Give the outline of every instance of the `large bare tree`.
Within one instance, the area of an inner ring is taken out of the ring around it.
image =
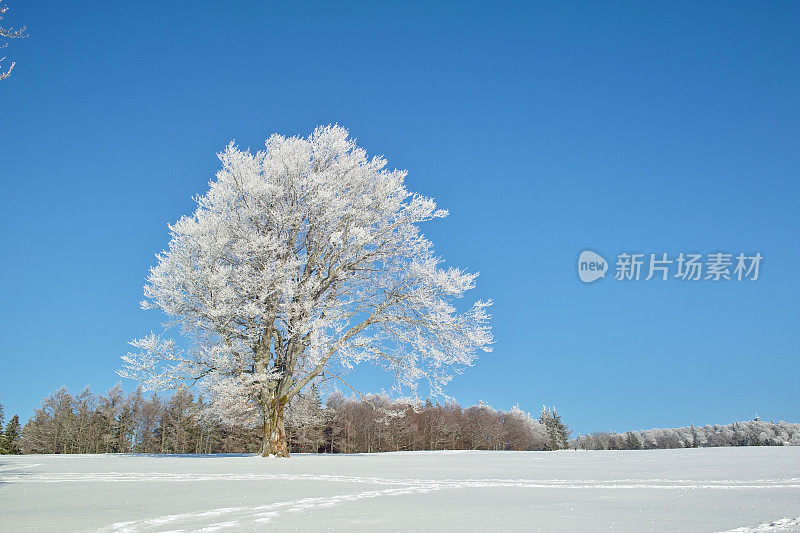
[[[491,302],[482,300],[458,310],[452,301],[474,287],[477,275],[455,268],[443,268],[430,243],[420,232],[419,223],[447,216],[431,199],[410,192],[403,186],[407,171],[387,170],[384,157],[368,157],[340,126],[319,127],[307,138],[270,136],[264,150],[254,154],[231,145],[219,155],[222,165],[208,191],[196,199],[197,211],[172,225],[168,249],[159,254],[146,283],[144,309],[159,309],[169,317],[169,326],[178,326],[188,342],[180,343],[152,333],[131,343],[140,350],[126,355],[120,374],[153,389],[177,387],[188,380],[202,388],[216,413],[226,421],[263,429],[263,455],[288,456],[284,427],[284,408],[313,380],[332,377],[363,362],[373,362],[394,373],[398,391],[416,390],[422,380],[430,394],[440,394],[452,375],[473,362],[479,350],[488,351],[492,340],[487,309]]]

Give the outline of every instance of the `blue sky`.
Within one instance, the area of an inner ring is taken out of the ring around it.
[[[684,3],[656,6],[639,3],[405,3],[398,6],[192,2],[9,2],[8,24],[28,26],[30,38],[12,42],[6,52],[17,65],[11,78],[0,82],[0,163],[1,203],[0,394],[8,415],[29,416],[42,399],[63,384],[75,393],[88,384],[100,391],[113,385],[127,341],[159,327],[161,316],[137,308],[146,271],[168,240],[166,224],[193,210],[191,196],[203,192],[218,166],[215,153],[231,140],[257,149],[271,132],[307,135],[317,124],[340,123],[370,152],[386,154],[391,166],[408,169],[410,189],[436,198],[452,215],[423,229],[449,263],[482,272],[473,298],[494,298],[495,350],[454,380],[448,391],[464,405],[484,400],[497,407],[555,405],[576,433],[727,422],[754,417],[797,421],[800,410],[800,278],[800,175],[800,5],[790,2]],[[760,252],[765,258],[757,282],[579,282],[576,258],[586,248],[613,260],[618,252]],[[389,388],[389,378],[368,368],[352,375],[362,391]]]

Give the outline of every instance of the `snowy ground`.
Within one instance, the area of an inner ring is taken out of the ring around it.
[[[29,456],[0,456],[0,531],[46,530],[123,532],[272,530],[277,531],[517,531],[729,531],[800,531],[800,447],[762,447],[640,451],[486,452],[417,452],[353,455],[296,455],[287,460],[244,456],[159,456],[137,455]]]

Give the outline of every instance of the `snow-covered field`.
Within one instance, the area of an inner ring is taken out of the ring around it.
[[[412,452],[354,455],[296,455],[289,459],[266,459],[250,456],[162,456],[142,455],[0,456],[0,531],[104,531],[108,532],[273,530],[278,531],[596,531],[729,531],[800,531],[800,446],[632,451],[494,452]]]

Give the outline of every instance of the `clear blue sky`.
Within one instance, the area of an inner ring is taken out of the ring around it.
[[[370,152],[386,154],[393,167],[410,169],[409,188],[435,198],[452,216],[424,228],[448,262],[482,272],[474,297],[494,298],[495,349],[454,381],[448,391],[465,405],[482,399],[502,409],[517,403],[529,412],[554,403],[576,432],[730,422],[753,417],[800,421],[800,30],[800,6],[796,2],[674,3],[461,3],[445,4],[272,6],[261,2],[52,2],[9,0],[8,24],[27,25],[31,36],[4,51],[18,64],[11,78],[0,82],[0,175],[2,195],[0,394],[7,413],[28,417],[44,397],[63,384],[75,393],[88,384],[98,391],[113,386],[127,340],[159,327],[161,316],[138,309],[145,272],[168,241],[166,224],[193,210],[191,196],[203,192],[218,165],[215,153],[231,140],[257,149],[271,132],[307,135],[317,124],[342,123]],[[760,252],[765,258],[757,283],[578,281],[575,261],[585,247],[612,258],[619,252]],[[361,370],[352,377],[365,392],[390,386],[387,376]]]

